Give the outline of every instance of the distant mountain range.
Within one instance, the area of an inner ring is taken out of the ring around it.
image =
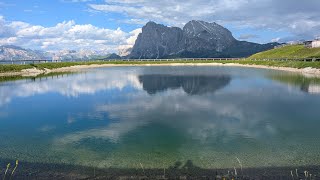
[[[136,58],[140,59],[153,58],[171,58],[180,57],[191,58],[214,57],[246,57],[259,52],[271,49],[275,46],[280,45],[277,43],[259,44],[250,42],[236,40],[230,31],[219,24],[193,20],[189,22],[181,29],[177,27],[169,27],[149,21],[142,29],[142,33],[138,37],[128,58]]]
[[[44,52],[31,50],[29,49],[24,49],[20,47],[11,45],[3,45],[5,46],[0,46],[0,60],[25,60],[42,59],[46,59],[48,58],[46,53]]]
[[[79,60],[100,59],[117,59],[122,58],[116,54],[113,53],[113,54],[95,51],[89,50],[81,50],[77,51],[73,50],[63,50],[55,52],[49,52],[26,49],[17,46],[9,45],[3,45],[5,46],[0,46],[0,61],[3,60],[37,60],[41,59],[56,60]]]
[[[124,56],[121,57],[116,54],[110,54],[102,51],[84,50],[74,51],[76,50],[63,50],[55,52],[35,51],[37,50],[26,49],[16,46],[8,45],[0,46],[0,60],[27,60],[42,59],[65,60],[111,59],[129,58],[134,59],[161,58],[208,58],[219,57],[223,58],[230,57],[246,57],[259,52],[271,49],[275,46],[279,45],[279,43],[260,44],[249,42],[236,40],[229,30],[218,24],[192,20],[189,22],[181,29],[177,27],[169,27],[149,21],[142,29],[142,33],[140,33],[133,47],[128,49],[124,49],[118,53]]]

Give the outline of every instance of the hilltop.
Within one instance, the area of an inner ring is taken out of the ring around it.
[[[298,58],[320,58],[320,48],[307,48],[303,46],[305,45],[290,45],[286,46],[278,48],[265,51],[255,54],[248,58],[253,59],[271,59]]]

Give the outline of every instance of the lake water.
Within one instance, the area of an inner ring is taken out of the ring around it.
[[[280,71],[233,67],[172,67],[117,67],[93,69],[78,73],[12,81],[1,81],[0,86],[0,159],[18,160],[26,162],[68,164],[105,168],[109,167],[128,168],[142,167],[149,168],[162,168],[171,166],[177,162],[186,163],[189,159],[196,166],[206,168],[231,168],[239,165],[239,160],[244,167],[262,167],[275,166],[279,167],[320,165],[320,79]]]

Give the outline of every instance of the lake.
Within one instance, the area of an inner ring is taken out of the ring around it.
[[[178,162],[185,163],[189,161],[195,166],[203,168],[273,167],[320,166],[320,108],[320,79],[282,71],[238,67],[190,66],[144,67],[116,67],[92,69],[77,73],[49,75],[37,78],[29,78],[12,81],[3,80],[0,84],[0,160],[18,160],[31,163],[46,163],[63,164],[102,168],[167,168]]]

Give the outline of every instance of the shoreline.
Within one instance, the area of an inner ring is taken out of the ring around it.
[[[82,65],[78,65],[72,66],[53,69],[40,69],[34,68],[21,70],[20,72],[10,72],[0,73],[0,77],[18,76],[27,77],[34,77],[43,74],[55,73],[68,72],[77,72],[82,70],[94,68],[113,67],[124,67],[147,66],[214,66],[237,67],[246,67],[250,68],[269,69],[283,71],[299,73],[306,76],[315,76],[320,77],[320,69],[312,68],[310,67],[301,69],[289,67],[280,67],[261,65],[244,64],[234,63],[163,63],[159,64],[100,64]]]
[[[192,161],[181,164],[181,167],[178,167],[173,164],[171,166],[163,168],[135,168],[125,167],[127,168],[113,167],[100,168],[93,166],[87,166],[67,164],[43,163],[20,161],[16,172],[12,176],[12,167],[7,174],[7,179],[45,179],[43,180],[50,179],[159,179],[163,180],[168,179],[241,179],[307,179],[305,178],[316,179],[319,177],[319,173],[320,165],[295,166],[273,167],[269,166],[263,167],[246,167],[238,166],[231,168],[203,168],[192,164]],[[3,177],[2,173],[6,171],[6,162],[13,162],[16,160],[8,159],[0,159],[0,176]],[[306,172],[308,173],[308,177],[306,176]]]

